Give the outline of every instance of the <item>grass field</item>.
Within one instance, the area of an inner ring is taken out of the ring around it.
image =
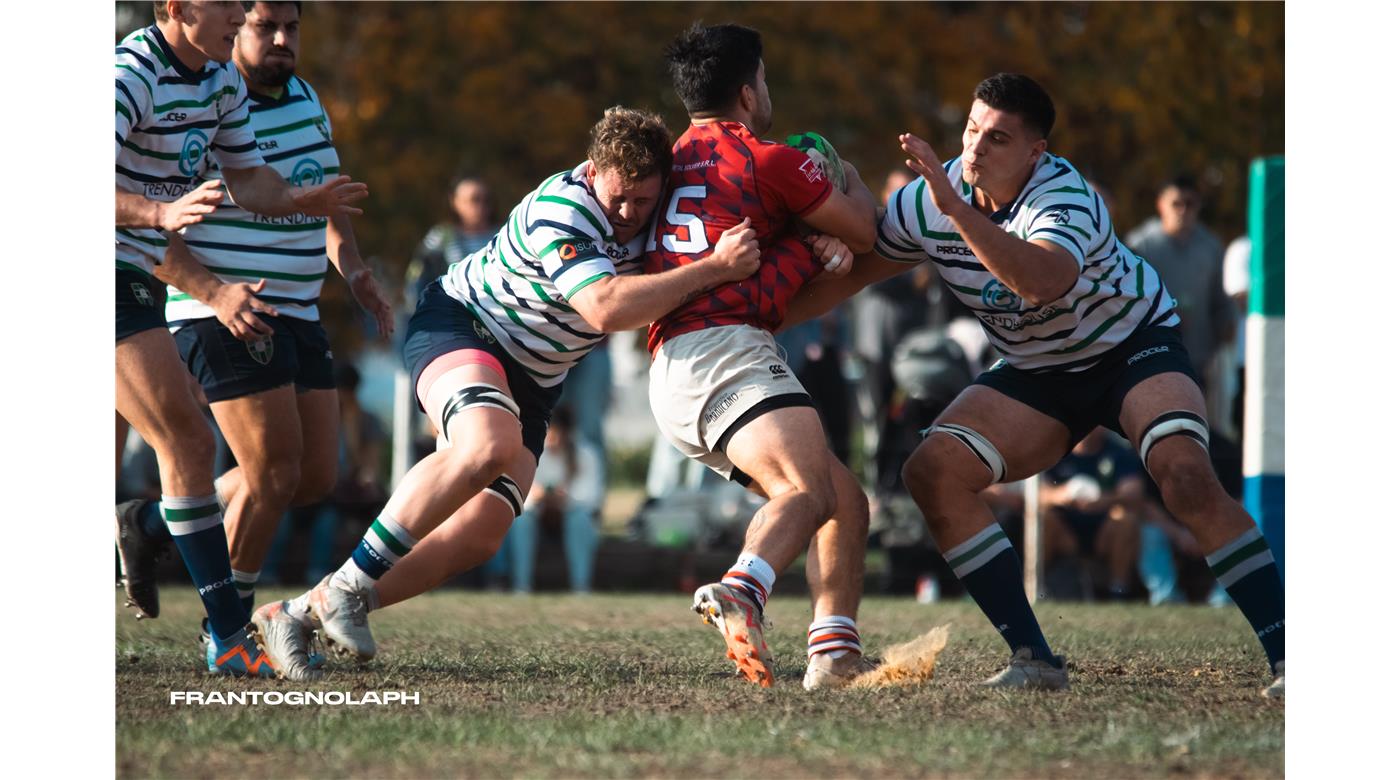
[[[803,599],[776,597],[768,610],[776,625],[768,638],[778,660],[778,685],[764,691],[733,677],[718,636],[688,611],[688,595],[521,596],[456,592],[430,595],[371,616],[382,656],[361,669],[339,663],[322,683],[231,681],[198,673],[195,639],[199,609],[194,595],[174,586],[164,589],[162,618],[138,623],[124,612],[117,623],[117,776],[378,777],[494,776],[831,777],[1277,777],[1283,775],[1284,705],[1257,695],[1267,682],[1258,646],[1235,609],[1042,604],[1038,610],[1053,645],[1070,659],[1073,689],[1055,694],[983,691],[973,685],[1004,663],[1006,649],[970,601],[921,606],[908,600],[869,598],[861,611],[862,634],[870,651],[910,639],[936,624],[951,623],[951,638],[932,680],[915,688],[807,693],[800,688],[808,607]],[[223,691],[273,687],[279,690],[418,691],[420,706],[171,706],[169,691]],[[268,589],[259,600],[291,594]]]

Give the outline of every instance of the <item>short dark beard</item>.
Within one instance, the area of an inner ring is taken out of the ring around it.
[[[279,89],[284,87],[295,73],[294,65],[273,64],[267,65],[247,66],[247,80],[251,86]]]

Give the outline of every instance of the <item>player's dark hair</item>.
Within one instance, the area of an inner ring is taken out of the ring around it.
[[[1028,127],[1036,132],[1043,138],[1048,138],[1055,121],[1056,113],[1052,99],[1042,87],[1028,76],[1014,73],[999,73],[981,81],[974,91],[974,100],[979,100],[994,109],[1018,115]]]
[[[1175,188],[1184,193],[1189,193],[1200,195],[1201,191],[1194,176],[1188,173],[1179,173],[1164,181],[1158,187],[1157,192],[1159,195],[1169,189]]]
[[[756,87],[758,70],[762,56],[762,38],[756,30],[733,24],[706,26],[698,21],[668,44],[664,52],[674,87],[689,114],[693,116],[718,113],[730,108],[737,100],[744,85]]]
[[[597,169],[618,172],[627,183],[639,182],[655,174],[660,174],[663,180],[669,175],[672,161],[672,141],[670,133],[661,117],[653,113],[616,106],[606,110],[603,118],[591,129],[588,157]]]
[[[302,15],[302,2],[299,0],[262,0],[268,4],[273,5],[289,3],[295,6],[299,17]],[[250,12],[257,3],[254,1],[244,0],[242,3],[245,12]]]
[[[157,22],[164,22],[169,20],[167,4],[164,0],[156,0],[152,3],[154,16]]]

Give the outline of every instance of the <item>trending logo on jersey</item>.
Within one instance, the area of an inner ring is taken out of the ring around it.
[[[331,134],[325,122],[318,118],[314,123],[314,126],[327,142],[331,141]]]
[[[824,176],[824,172],[820,163],[816,160],[809,157],[798,169],[804,173],[809,182],[816,182],[821,180]]]
[[[208,137],[200,131],[195,128],[187,134],[182,147],[178,164],[182,175],[194,177],[199,170],[208,145]]]
[[[255,341],[247,343],[247,349],[251,357],[257,362],[262,365],[267,365],[271,362],[274,351],[274,345],[270,337],[264,337]]]
[[[294,186],[319,186],[324,181],[324,172],[320,164],[313,159],[307,158],[299,161],[294,168],[292,174],[289,178],[289,182]]]
[[[982,289],[981,298],[984,305],[993,308],[1008,311],[1015,311],[1022,308],[1022,301],[1017,295],[996,279],[992,279]]]
[[[1056,212],[1054,212],[1053,223],[1057,225],[1069,225],[1071,217],[1068,211],[1063,209]]]

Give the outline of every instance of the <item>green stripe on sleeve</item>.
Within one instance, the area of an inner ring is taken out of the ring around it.
[[[565,295],[566,300],[570,298],[582,289],[595,282],[603,278],[613,276],[606,272],[601,272],[586,279],[575,286]]]
[[[154,97],[153,90],[150,84],[145,77],[141,74],[139,70],[131,66],[123,64],[117,64],[116,67],[128,70],[137,76],[141,81],[153,99]]]
[[[536,199],[540,202],[555,203],[568,206],[581,213],[606,241],[610,242],[614,241],[611,231],[600,224],[594,215],[583,205],[563,197],[548,195],[541,195]]]
[[[231,86],[226,86],[202,100],[177,100],[156,106],[152,110],[153,114],[162,113],[171,109],[184,107],[189,108],[200,108],[208,106],[224,95],[237,95],[237,90]]]

